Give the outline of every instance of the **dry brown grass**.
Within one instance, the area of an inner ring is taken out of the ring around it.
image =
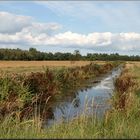
[[[68,67],[75,66],[83,66],[88,64],[92,61],[73,61],[75,62],[67,61],[0,61],[0,68],[15,67],[33,67],[37,66],[36,67],[40,66],[44,66],[57,67],[64,66]],[[102,61],[95,61],[96,63],[98,62],[100,64],[104,64],[104,62]]]
[[[55,68],[66,67],[84,66],[90,64],[91,61],[72,61],[74,62],[70,61],[0,61],[0,71],[9,72],[32,72],[43,71],[43,67]],[[96,63],[100,64],[104,64],[106,62],[102,61],[93,61]]]
[[[81,66],[86,65],[90,63],[89,61],[76,61],[73,63],[70,62],[72,61],[0,61],[0,66],[1,68],[14,67],[35,67],[44,66],[57,67],[64,66],[68,67],[75,66]]]
[[[140,62],[134,61],[127,61],[126,64],[126,68],[131,69],[135,67],[136,65],[136,67],[140,67]]]
[[[138,90],[139,92],[140,78],[140,62],[126,62],[125,68],[120,76],[116,79],[115,84],[116,90],[117,92],[115,104],[115,108],[120,109],[125,109],[131,107],[132,103],[133,105],[133,99],[132,97],[135,89],[136,92]]]

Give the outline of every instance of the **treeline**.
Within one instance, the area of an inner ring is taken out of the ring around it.
[[[95,54],[88,53],[86,57],[87,60],[100,60],[107,61],[105,60],[110,61],[120,60],[129,61],[140,61],[140,56],[138,55],[134,56],[134,55],[129,56],[127,55],[119,55],[118,53],[112,54],[103,54],[99,53],[101,54],[93,53]]]
[[[111,61],[118,60],[135,61],[140,61],[140,56],[138,55],[134,56],[134,55],[129,56],[127,55],[119,55],[118,53],[112,54],[108,54],[102,53],[104,54],[98,53],[89,53],[85,56],[82,56],[79,51],[80,50],[76,50],[72,53],[64,53],[58,52],[54,53],[48,52],[41,52],[35,49],[36,48],[31,48],[28,50],[22,50],[18,48],[16,49],[5,49],[1,48],[0,51],[0,60],[33,60],[68,60],[72,61],[81,60],[89,60],[91,61],[96,60]]]

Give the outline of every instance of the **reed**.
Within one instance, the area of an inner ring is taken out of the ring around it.
[[[0,93],[0,110],[1,114],[0,121],[0,134],[1,132],[0,138],[106,138],[117,135],[117,131],[115,130],[116,124],[111,125],[114,123],[113,116],[115,120],[119,119],[115,116],[116,110],[112,113],[108,113],[108,117],[106,116],[104,120],[99,120],[95,117],[87,118],[84,113],[82,116],[78,116],[73,120],[69,122],[64,122],[59,125],[54,125],[50,128],[42,128],[43,118],[47,119],[50,116],[52,116],[51,103],[55,97],[59,94],[65,94],[64,90],[67,91],[72,88],[76,89],[79,85],[87,80],[87,79],[92,78],[105,73],[117,66],[116,64],[109,63],[102,66],[95,64],[91,63],[91,64],[84,66],[72,68],[64,69],[60,69],[56,71],[52,71],[48,69],[45,70],[45,72],[41,72],[26,74],[16,74],[5,76],[5,75],[0,77],[0,88],[2,89]],[[112,133],[116,133],[113,135]]]
[[[78,67],[57,69],[56,71],[46,68],[45,67],[44,72],[35,72],[20,74],[13,73],[11,74],[2,74],[0,78],[0,108],[1,116],[5,117],[4,116],[13,112],[19,111],[20,113],[21,118],[26,117],[31,115],[29,114],[34,114],[34,107],[39,105],[40,107],[40,111],[44,113],[43,109],[45,105],[46,106],[46,101],[50,96],[52,101],[55,96],[56,95],[63,94],[71,89],[75,90],[83,83],[88,79],[90,79],[99,75],[100,74],[105,73],[109,71],[114,67],[113,64],[109,63],[105,64],[101,66],[97,64],[91,63],[89,65]],[[48,108],[45,110],[49,110],[46,112],[50,112],[49,105],[47,105]]]

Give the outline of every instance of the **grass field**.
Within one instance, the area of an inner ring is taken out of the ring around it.
[[[61,67],[68,67],[83,66],[88,64],[91,62],[85,61],[78,61],[73,63],[70,61],[0,61],[0,71],[7,72],[14,72],[18,73],[27,72],[33,72],[44,71],[45,66],[46,67],[58,69]]]
[[[111,112],[108,112],[105,116],[103,120],[97,120],[93,118],[89,118],[84,115],[79,117],[72,121],[67,123],[64,123],[60,125],[55,124],[52,128],[48,129],[41,129],[37,133],[37,131],[32,129],[31,133],[28,133],[28,131],[25,132],[25,137],[36,138],[84,138],[82,139],[89,138],[120,138],[118,139],[125,138],[129,139],[136,138],[140,138],[140,129],[139,131],[140,125],[140,109],[139,111],[140,105],[140,98],[136,95],[140,95],[140,87],[139,89],[140,81],[140,63],[134,63],[136,62],[131,63],[127,63],[125,69],[129,69],[121,75],[125,78],[127,78],[128,75],[132,76],[132,80],[139,84],[133,87],[129,87],[128,86],[129,90],[125,92],[126,98],[125,97],[126,107],[123,109],[118,109],[114,107]],[[115,97],[115,101],[113,98],[112,100],[113,104],[117,99],[118,100],[120,100]],[[124,82],[123,83],[128,82],[124,79],[120,79]],[[22,132],[21,134],[21,138],[24,138]],[[118,95],[118,91],[117,93],[114,95]],[[28,127],[27,125],[27,131],[29,128]]]
[[[51,96],[51,100],[56,100],[53,98],[59,98],[59,96],[63,97],[63,95],[65,95],[71,91],[75,92],[84,85],[87,81],[88,80],[95,78],[101,74],[105,74],[112,70],[113,68],[118,66],[120,64],[112,63],[107,63],[103,65],[92,63],[88,64],[88,65],[80,67],[76,67],[64,68],[60,67],[60,69],[56,69],[56,67],[52,70],[47,68],[43,70],[45,71],[43,72],[37,72],[33,71],[32,73],[23,73],[17,74],[18,68],[15,69],[15,73],[0,73],[0,108],[1,116],[4,116],[8,114],[13,113],[15,114],[16,111],[20,112],[20,118],[31,117],[34,112],[34,107],[36,104],[42,106],[42,107],[38,109],[43,113],[42,117],[47,118],[51,111],[50,110],[48,105],[48,107],[44,109],[43,106],[46,106],[46,102]],[[47,105],[53,101],[48,100]],[[10,103],[10,108],[9,106]]]
[[[133,76],[134,74],[134,77],[138,82],[140,86],[140,62],[127,62],[126,65],[126,67]]]
[[[126,68],[131,69],[132,68],[133,69],[136,65],[136,67],[140,67],[140,62],[138,61],[127,61],[126,64]]]
[[[1,68],[14,67],[38,67],[42,66],[57,67],[64,66],[68,67],[75,66],[81,66],[86,65],[90,63],[90,61],[73,61],[75,62],[69,61],[0,61],[0,66]]]
[[[140,138],[140,129],[139,131],[140,125],[140,109],[139,111],[140,105],[140,86],[139,88],[140,82],[140,62],[127,62],[125,67],[125,71],[122,73],[122,77],[117,81],[122,82],[122,87],[118,88],[123,90],[125,85],[128,89],[128,90],[121,94],[117,91],[116,90],[114,95],[116,95],[112,98],[111,102],[113,106],[112,110],[106,114],[104,118],[101,120],[96,120],[94,117],[90,118],[84,115],[84,112],[82,116],[76,118],[72,121],[65,123],[59,124],[61,125],[56,124],[50,128],[42,128],[41,125],[39,118],[35,118],[32,120],[26,120],[21,122],[18,120],[11,120],[10,116],[7,116],[3,122],[0,122],[0,138],[65,138],[84,138],[82,139],[89,138]],[[126,105],[121,108],[122,109],[115,107],[122,102]],[[136,83],[134,87],[128,82],[128,80],[133,81]],[[125,95],[123,96],[117,96],[119,95]],[[126,97],[124,98],[121,97]]]
[[[16,72],[20,73],[25,72],[33,72],[44,71],[44,68],[47,67],[51,68],[52,69],[58,69],[62,67],[69,67],[84,66],[90,63],[92,61],[0,61],[0,71],[3,72]],[[103,61],[93,61],[96,63],[101,64],[105,64],[105,62]]]

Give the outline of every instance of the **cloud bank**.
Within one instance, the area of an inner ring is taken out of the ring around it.
[[[17,15],[6,12],[0,12],[0,47],[7,47],[5,48],[16,46],[14,47],[19,47],[23,49],[26,47],[27,48],[37,46],[42,46],[47,49],[47,48],[55,46],[56,47],[66,48],[85,49],[91,49],[97,51],[105,52],[112,51],[136,51],[136,52],[140,51],[140,33],[130,32],[126,33],[122,33],[100,32],[92,32],[88,34],[82,34],[71,32],[72,31],[61,32],[62,25],[61,25],[57,23],[45,23],[37,22],[31,17],[27,16]]]

